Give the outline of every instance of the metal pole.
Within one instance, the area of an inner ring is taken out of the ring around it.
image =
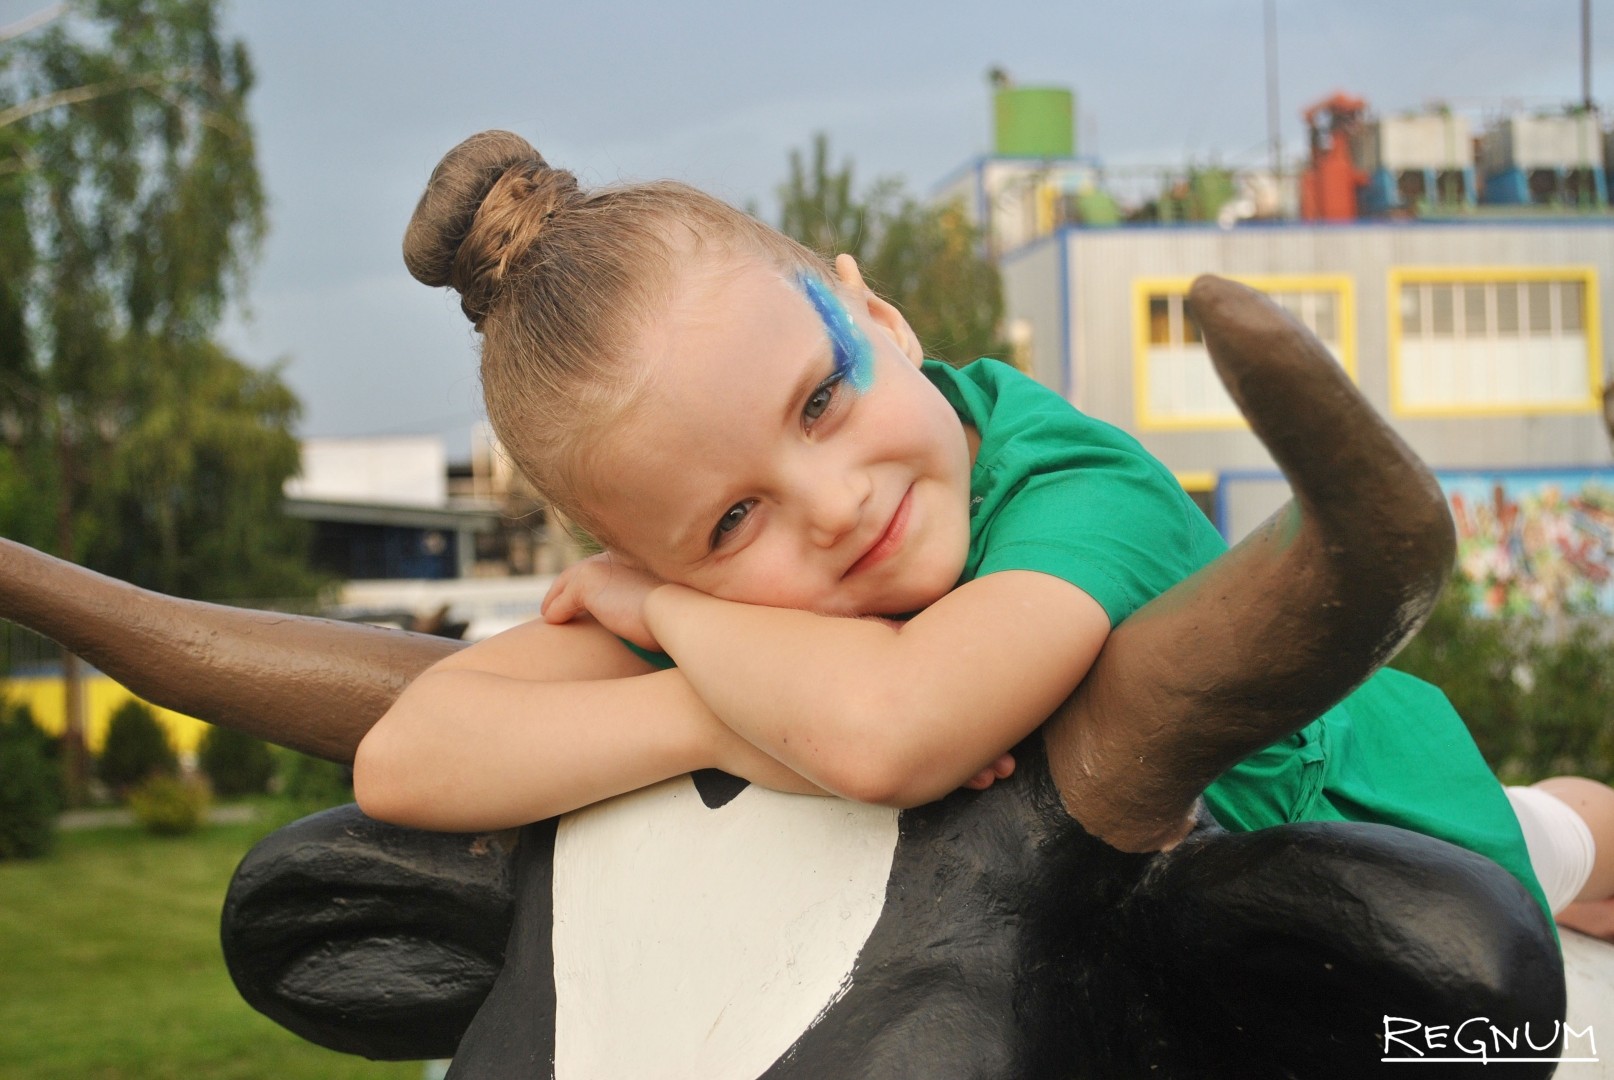
[[[1581,47],[1583,106],[1589,112],[1594,109],[1591,81],[1591,0],[1581,0]]]
[[[1265,31],[1267,83],[1268,129],[1270,149],[1270,164],[1275,183],[1281,187],[1282,165],[1278,91],[1277,45],[1276,22],[1276,0],[1265,0]]]

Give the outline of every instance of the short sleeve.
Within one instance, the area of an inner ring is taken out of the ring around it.
[[[1067,580],[1092,596],[1105,610],[1113,626],[1226,550],[1221,536],[1161,462],[1125,431],[1079,411],[1061,396],[1006,365],[986,359],[958,369],[927,362],[924,372],[979,438],[971,480],[971,540],[963,580],[1005,570],[1032,570]]]
[[[618,636],[618,640],[633,654],[661,670],[669,669],[677,666],[675,662],[668,654],[645,649],[624,638]]]
[[[1115,626],[1156,596],[1199,569],[1223,550],[1222,539],[1169,473],[1151,459],[1118,447],[1070,448],[1058,467],[1043,467],[1023,477],[984,527],[979,575],[1013,569],[1038,571],[1069,581],[1096,599]]]

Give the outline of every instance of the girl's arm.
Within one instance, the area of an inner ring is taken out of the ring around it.
[[[655,672],[592,619],[564,626],[529,623],[462,650],[430,667],[411,683],[360,743],[354,765],[355,797],[368,816],[402,825],[450,831],[477,831],[504,828],[539,820],[700,768],[717,767],[778,790],[819,791],[720,724],[678,671]]]
[[[1109,618],[1097,601],[1064,580],[1032,571],[1004,571],[969,581],[905,623],[831,617],[719,600],[683,586],[646,582],[637,597],[620,567],[608,574],[582,570],[564,577],[546,603],[546,617],[556,622],[587,609],[629,638],[651,639],[676,659],[694,692],[727,725],[810,780],[850,799],[900,806],[919,805],[952,791],[1035,729],[1069,696],[1093,662],[1109,633]]]

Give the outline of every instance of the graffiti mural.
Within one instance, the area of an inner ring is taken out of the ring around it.
[[[1490,474],[1438,474],[1458,530],[1458,567],[1474,585],[1476,607],[1485,613],[1511,615],[1614,614],[1614,469]]]

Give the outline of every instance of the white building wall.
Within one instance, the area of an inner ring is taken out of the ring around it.
[[[1598,360],[1604,383],[1614,369],[1606,317],[1614,307],[1614,220],[1533,225],[1468,223],[1453,225],[1372,224],[1337,227],[1257,227],[1228,230],[1206,228],[1070,230],[1061,233],[1069,290],[1068,395],[1079,408],[1132,432],[1169,466],[1181,473],[1272,472],[1271,457],[1247,429],[1149,430],[1140,427],[1135,399],[1136,306],[1132,284],[1138,279],[1188,277],[1204,272],[1232,275],[1347,275],[1354,282],[1356,358],[1359,385],[1373,406],[1390,415],[1390,270],[1396,267],[1512,268],[1593,266],[1597,273],[1597,306],[1604,315]],[[1614,461],[1600,412],[1438,418],[1391,416],[1392,424],[1436,470],[1585,466],[1604,467]],[[1006,307],[1014,316],[1030,319],[1037,342],[1059,331],[1061,313],[1048,299],[1050,280],[1058,281],[1059,259],[1038,250],[1005,263]],[[1229,526],[1239,536],[1275,505],[1274,497],[1251,490]]]
[[[1021,356],[1016,358],[1035,379],[1057,392],[1069,393],[1068,379],[1075,373],[1066,353],[1070,338],[1063,311],[1068,298],[1060,295],[1060,263],[1064,250],[1063,240],[1051,238],[1022,249],[1005,258],[999,265],[1004,284],[1006,336],[1020,348]]]
[[[442,507],[447,505],[447,475],[446,450],[439,436],[391,436],[370,438],[313,438],[302,440],[302,473],[285,484],[286,497],[400,506]]]

